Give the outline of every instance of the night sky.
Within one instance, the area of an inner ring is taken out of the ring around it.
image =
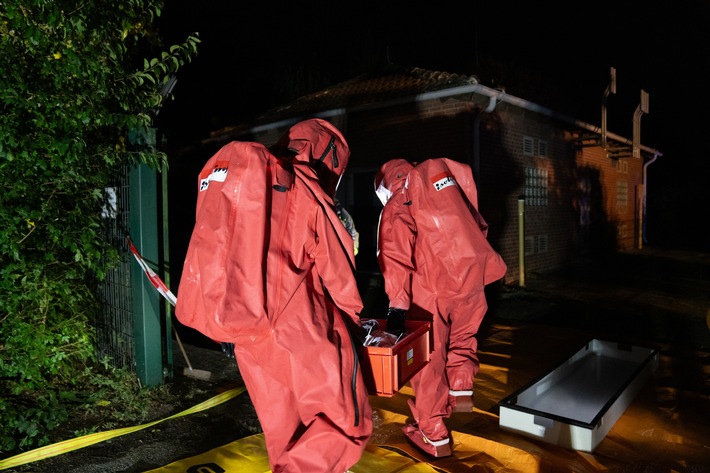
[[[159,26],[162,34],[170,44],[181,42],[187,34],[198,31],[202,40],[197,58],[180,73],[174,92],[176,100],[162,108],[158,122],[174,140],[200,140],[212,130],[248,120],[277,105],[390,63],[477,76],[485,86],[504,86],[509,93],[595,125],[600,125],[602,96],[608,84],[610,66],[616,69],[617,93],[608,98],[608,131],[632,139],[632,118],[640,100],[641,88],[649,93],[649,113],[641,118],[641,144],[657,149],[664,154],[649,170],[649,205],[679,208],[667,223],[685,232],[702,231],[690,216],[700,210],[710,158],[706,141],[710,100],[710,2],[697,0],[679,2],[631,1],[570,2],[554,7],[540,7],[545,2],[465,2],[434,2],[415,8],[415,2],[382,2],[377,6],[331,2],[261,2],[252,4],[230,1],[193,2],[177,0],[166,2]]]

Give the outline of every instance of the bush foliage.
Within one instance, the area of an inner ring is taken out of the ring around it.
[[[181,44],[165,47],[151,26],[161,13],[162,0],[79,0],[3,0],[0,14],[0,156],[0,326],[0,453],[46,444],[49,432],[66,418],[66,400],[71,400],[99,361],[95,357],[91,322],[102,309],[96,298],[95,282],[101,281],[117,259],[116,250],[102,238],[100,213],[105,199],[104,191],[120,168],[142,162],[158,169],[166,159],[157,149],[132,150],[126,145],[129,132],[150,127],[156,111],[171,97],[168,85],[175,73],[197,54],[198,36],[193,33]]]

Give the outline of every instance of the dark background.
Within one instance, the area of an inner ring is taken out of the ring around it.
[[[633,136],[632,120],[643,90],[649,93],[649,112],[641,117],[641,143],[664,154],[648,170],[647,244],[690,249],[710,249],[703,227],[707,212],[702,211],[706,177],[710,169],[705,141],[710,77],[710,3],[700,0],[679,2],[571,2],[551,8],[540,7],[540,2],[431,2],[415,7],[413,2],[393,2],[377,5],[343,2],[269,2],[250,3],[215,0],[198,4],[184,0],[168,1],[158,25],[168,44],[182,42],[188,33],[198,32],[202,41],[197,58],[180,72],[174,92],[175,100],[162,108],[157,123],[173,146],[196,144],[213,130],[248,121],[275,106],[390,63],[472,75],[489,87],[504,87],[508,93],[595,125],[600,125],[602,97],[609,82],[610,67],[616,68],[617,93],[608,97],[608,130],[629,139]]]

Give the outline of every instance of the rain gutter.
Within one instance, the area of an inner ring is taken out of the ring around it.
[[[499,102],[503,102],[545,116],[556,119],[579,128],[587,130],[594,133],[601,134],[601,128],[554,111],[534,103],[479,84],[471,84],[394,99],[387,101],[360,105],[344,108],[335,108],[311,114],[307,117],[301,116],[254,126],[249,131],[253,133],[259,133],[270,130],[290,126],[301,121],[306,118],[331,118],[354,112],[387,108],[395,105],[426,101],[436,99],[442,99],[461,95],[474,94],[486,96]],[[606,136],[620,143],[633,146],[633,141],[616,134],[607,131]],[[659,157],[663,155],[658,150],[645,146],[640,146],[641,150]],[[488,107],[495,106],[495,103],[489,103]]]

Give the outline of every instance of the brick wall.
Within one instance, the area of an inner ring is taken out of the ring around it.
[[[375,255],[377,223],[381,206],[374,193],[373,178],[380,165],[393,158],[406,158],[414,162],[433,157],[448,157],[472,165],[478,186],[480,211],[490,225],[489,240],[509,265],[504,283],[518,283],[522,264],[524,274],[542,273],[563,268],[575,259],[597,251],[633,248],[638,240],[639,228],[638,221],[642,179],[642,161],[637,158],[612,159],[599,147],[581,147],[574,139],[574,130],[564,123],[506,103],[499,103],[492,113],[482,114],[480,106],[470,96],[456,99],[422,101],[349,113],[332,120],[348,139],[352,155],[338,194],[352,215],[360,234],[361,250],[357,258],[358,270],[366,272],[379,272]],[[523,195],[524,199],[523,217],[525,254],[521,261],[519,232],[520,214],[519,200]],[[274,134],[257,138],[261,142],[273,140]],[[480,142],[474,144],[474,136],[480,136]]]

